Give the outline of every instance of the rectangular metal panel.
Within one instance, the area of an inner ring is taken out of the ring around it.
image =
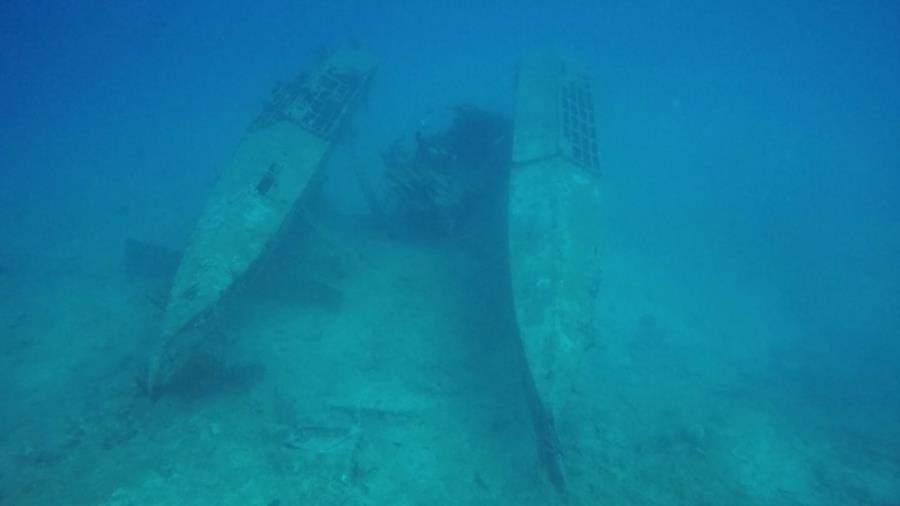
[[[345,52],[332,55],[313,72],[276,91],[272,100],[251,125],[217,184],[198,223],[176,274],[163,320],[161,346],[151,363],[147,387],[151,393],[180,367],[196,338],[188,330],[197,323],[214,307],[233,284],[245,273],[271,243],[318,170],[330,147],[331,140],[354,106],[374,70],[374,61],[363,53]]]
[[[562,59],[544,56],[527,59],[520,70],[514,131],[514,162],[509,181],[507,225],[511,285],[518,332],[529,374],[529,398],[543,463],[553,484],[561,491],[565,486],[564,450],[557,432],[558,422],[572,398],[583,355],[593,339],[593,313],[598,286],[600,217],[596,136],[589,80]]]

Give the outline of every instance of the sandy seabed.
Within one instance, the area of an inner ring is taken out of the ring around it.
[[[711,281],[684,295],[684,276],[664,275],[637,257],[611,247],[605,254],[596,343],[587,353],[581,381],[558,428],[567,457],[568,490],[563,496],[553,489],[540,466],[510,347],[514,345],[504,313],[504,282],[497,258],[455,247],[390,239],[375,232],[360,233],[359,223],[334,223],[328,235],[312,232],[280,246],[259,271],[218,310],[205,356],[192,365],[199,371],[155,403],[142,395],[137,381],[160,321],[159,282],[127,275],[120,264],[104,270],[82,268],[78,258],[9,257],[0,280],[0,326],[5,337],[0,366],[4,412],[0,434],[0,504],[18,505],[396,505],[467,504],[770,505],[884,505],[900,503],[900,438],[895,429],[863,413],[874,400],[858,399],[859,409],[837,414],[825,403],[788,388],[799,366],[779,359],[773,341],[793,329],[769,304],[764,288],[746,286],[739,305]]]

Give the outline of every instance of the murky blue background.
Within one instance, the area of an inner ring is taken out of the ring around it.
[[[697,404],[717,403],[716,385],[756,400],[797,426],[810,428],[824,444],[849,450],[833,453],[829,469],[842,468],[854,454],[859,493],[815,496],[864,504],[897,504],[900,404],[900,8],[893,2],[812,1],[756,4],[717,2],[396,2],[94,2],[10,0],[0,7],[0,282],[15,287],[2,299],[3,399],[9,422],[30,419],[16,409],[22,398],[74,397],[84,390],[73,382],[53,383],[65,349],[50,344],[21,356],[21,339],[78,342],[77,330],[50,326],[61,303],[55,281],[78,285],[120,269],[123,241],[128,236],[178,249],[184,246],[213,182],[276,81],[290,79],[328,49],[356,43],[374,52],[380,61],[375,84],[353,126],[360,158],[377,174],[380,152],[393,139],[419,128],[439,111],[461,102],[512,114],[515,65],[522,55],[548,46],[581,59],[593,74],[600,141],[607,272],[607,301],[630,288],[646,305],[613,314],[651,313],[651,320],[689,322],[656,358],[684,374],[681,381],[710,387]],[[355,180],[343,166],[329,181],[328,198],[345,213],[365,213]],[[640,354],[615,366],[596,355],[597,392],[618,388],[616,381],[642,362]],[[116,350],[84,350],[86,369],[115,361],[136,345],[125,331]],[[822,471],[819,489],[847,480]],[[16,474],[6,474],[3,485],[10,491],[21,485]],[[653,402],[642,397],[635,411],[653,411]],[[744,382],[716,375],[746,370]],[[870,468],[880,469],[877,480],[857,477]],[[651,386],[656,365],[639,372]],[[812,499],[794,494],[791,504],[814,504]],[[633,497],[621,504],[654,502]],[[599,311],[617,309],[609,301]]]

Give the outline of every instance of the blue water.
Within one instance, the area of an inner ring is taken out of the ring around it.
[[[10,0],[0,4],[0,391],[0,504],[468,504],[681,504],[900,505],[900,274],[900,9],[892,2],[810,1],[753,5],[722,2],[446,2],[59,2]],[[549,485],[534,450],[513,367],[504,357],[502,304],[483,302],[502,293],[503,260],[486,261],[461,245],[389,238],[371,222],[352,168],[359,165],[378,183],[382,153],[394,139],[432,128],[449,107],[468,103],[512,118],[516,67],[523,56],[549,47],[583,62],[593,79],[601,162],[603,278],[596,310],[597,344],[586,356],[578,400],[563,431],[576,448],[566,500]],[[211,188],[277,81],[288,81],[332,48],[363,46],[380,60],[374,83],[332,161],[317,227],[326,229],[324,254],[308,253],[303,238],[289,238],[271,264],[297,270],[295,277],[263,273],[224,317],[225,354],[249,358],[227,389],[150,402],[134,386],[159,330],[158,286],[126,275],[122,257],[127,237],[180,251],[187,243]],[[324,415],[315,407],[363,396],[390,412],[367,422],[362,409],[342,420],[355,442],[350,466],[285,449],[283,432]],[[308,287],[309,270],[323,270],[321,256],[340,276],[341,302]]]

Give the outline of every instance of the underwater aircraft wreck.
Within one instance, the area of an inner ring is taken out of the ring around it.
[[[507,228],[510,279],[516,322],[526,365],[526,392],[534,421],[542,462],[554,486],[561,491],[565,488],[565,455],[557,435],[558,424],[569,401],[582,357],[592,340],[594,304],[598,289],[599,189],[597,185],[598,155],[590,82],[585,73],[558,57],[546,55],[527,58],[521,64],[518,78],[513,137],[513,158],[508,183]]]
[[[573,392],[584,353],[592,344],[594,307],[598,291],[600,223],[597,138],[590,81],[585,72],[564,59],[544,54],[527,58],[520,63],[512,122],[468,106],[454,109],[451,123],[443,130],[426,135],[417,132],[413,148],[391,145],[384,157],[385,177],[396,203],[389,214],[379,202],[374,206],[395,225],[404,219],[413,230],[432,230],[451,235],[459,228],[483,226],[496,201],[504,211],[494,214],[498,228],[487,228],[505,250],[509,281],[508,306],[514,321],[521,376],[536,435],[541,462],[553,487],[566,491],[566,456],[575,443],[559,436],[561,427],[573,422],[566,409],[578,401]],[[224,296],[262,257],[314,185],[341,125],[345,124],[374,74],[374,60],[366,54],[346,52],[332,54],[313,72],[278,89],[271,102],[250,127],[213,192],[184,253],[165,255],[168,264],[180,259],[165,307],[159,345],[151,360],[144,387],[151,397],[158,397],[188,361],[204,334],[204,323]],[[160,256],[159,252],[132,243],[133,257]]]
[[[227,291],[244,275],[270,245],[316,177],[332,146],[336,133],[347,121],[370,81],[376,65],[371,55],[357,51],[341,51],[330,55],[312,72],[276,89],[270,102],[250,126],[216,185],[180,261],[164,312],[159,345],[149,364],[145,389],[154,398],[184,363],[202,335],[198,328]]]

